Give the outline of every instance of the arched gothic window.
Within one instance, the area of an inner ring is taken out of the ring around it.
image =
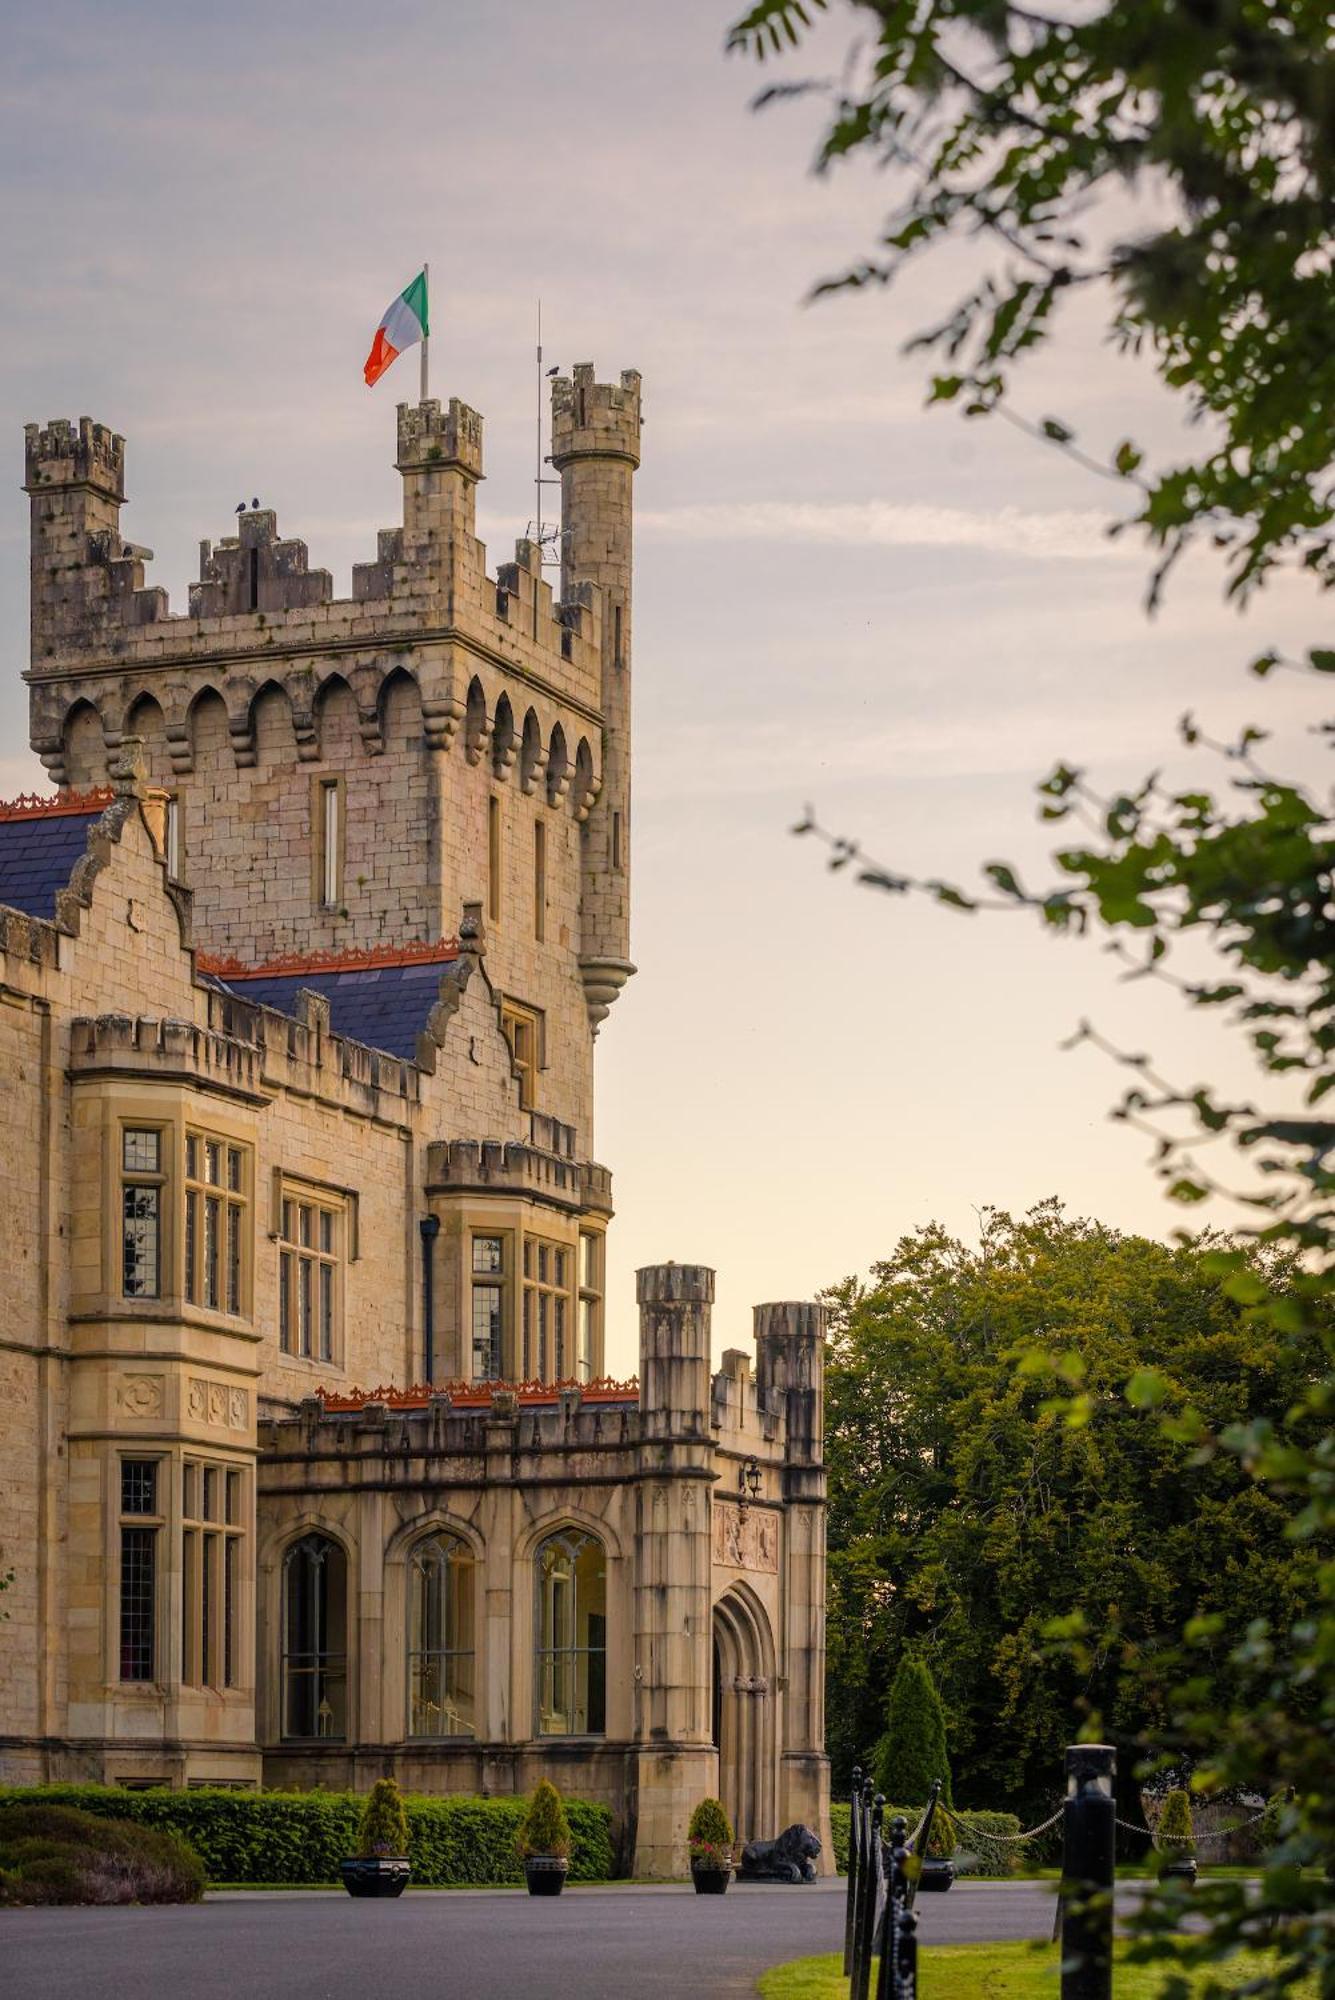
[[[409,1734],[414,1737],[475,1736],[475,1562],[471,1550],[460,1537],[441,1530],[415,1546],[409,1562]]]
[[[536,1551],[537,1619],[535,1668],[537,1734],[547,1736],[603,1734],[606,1727],[606,1553],[598,1538],[572,1527],[549,1536]]]
[[[283,1564],[283,1734],[288,1739],[345,1738],[347,1718],[347,1562],[342,1548],[327,1536],[311,1532],[288,1549]]]

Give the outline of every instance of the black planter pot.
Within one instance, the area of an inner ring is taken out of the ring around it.
[[[356,1897],[386,1898],[400,1896],[409,1883],[411,1868],[407,1857],[355,1857],[346,1859],[341,1864],[341,1876],[347,1892]]]
[[[570,1863],[565,1857],[548,1855],[534,1855],[526,1857],[524,1864],[528,1893],[533,1896],[556,1896],[562,1892]]]
[[[695,1893],[699,1895],[722,1895],[726,1893],[731,1879],[732,1871],[731,1866],[719,1868],[692,1863],[691,1871]]]
[[[1198,1867],[1194,1858],[1187,1857],[1166,1862],[1161,1870],[1161,1879],[1183,1881],[1190,1887],[1197,1881]]]
[[[955,1872],[953,1864],[949,1859],[924,1858],[918,1887],[921,1892],[944,1892],[950,1889],[955,1879]]]

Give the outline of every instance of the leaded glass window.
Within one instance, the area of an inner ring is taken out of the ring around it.
[[[158,1504],[159,1461],[152,1459],[121,1459],[120,1464],[120,1680],[127,1682],[152,1682],[156,1679],[157,1637],[158,1540],[161,1526]]]
[[[296,1739],[342,1739],[346,1736],[347,1658],[347,1564],[343,1550],[327,1536],[312,1532],[289,1548],[284,1563],[283,1675],[283,1736]]]
[[[162,1165],[163,1134],[160,1129],[122,1127],[121,1196],[122,1293],[124,1297],[155,1299],[161,1296],[162,1258],[162,1227],[165,1178]]]
[[[547,1736],[603,1734],[606,1726],[606,1553],[599,1539],[572,1527],[546,1538],[537,1551],[536,1734]]]
[[[415,1546],[410,1561],[409,1735],[416,1737],[473,1736],[476,1732],[475,1693],[475,1562],[471,1551],[461,1538],[442,1531]]]

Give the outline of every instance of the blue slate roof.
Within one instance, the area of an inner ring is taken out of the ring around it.
[[[74,868],[85,852],[89,829],[100,816],[100,809],[82,813],[61,814],[37,813],[30,817],[0,818],[0,905],[46,920],[54,918],[57,892],[68,886]]]
[[[217,980],[239,999],[292,1015],[299,991],[311,990],[329,999],[332,1029],[338,1034],[408,1061],[415,1057],[418,1038],[437,999],[441,980],[449,961],[439,960],[395,966],[341,970],[314,970]]]

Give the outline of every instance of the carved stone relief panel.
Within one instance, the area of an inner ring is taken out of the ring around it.
[[[778,1518],[768,1510],[749,1508],[744,1513],[736,1503],[715,1500],[713,1507],[712,1553],[714,1562],[720,1566],[745,1569],[774,1574],[778,1569]]]
[[[119,1409],[128,1416],[142,1418],[161,1415],[164,1405],[164,1379],[159,1374],[123,1374],[118,1387],[117,1398]]]

